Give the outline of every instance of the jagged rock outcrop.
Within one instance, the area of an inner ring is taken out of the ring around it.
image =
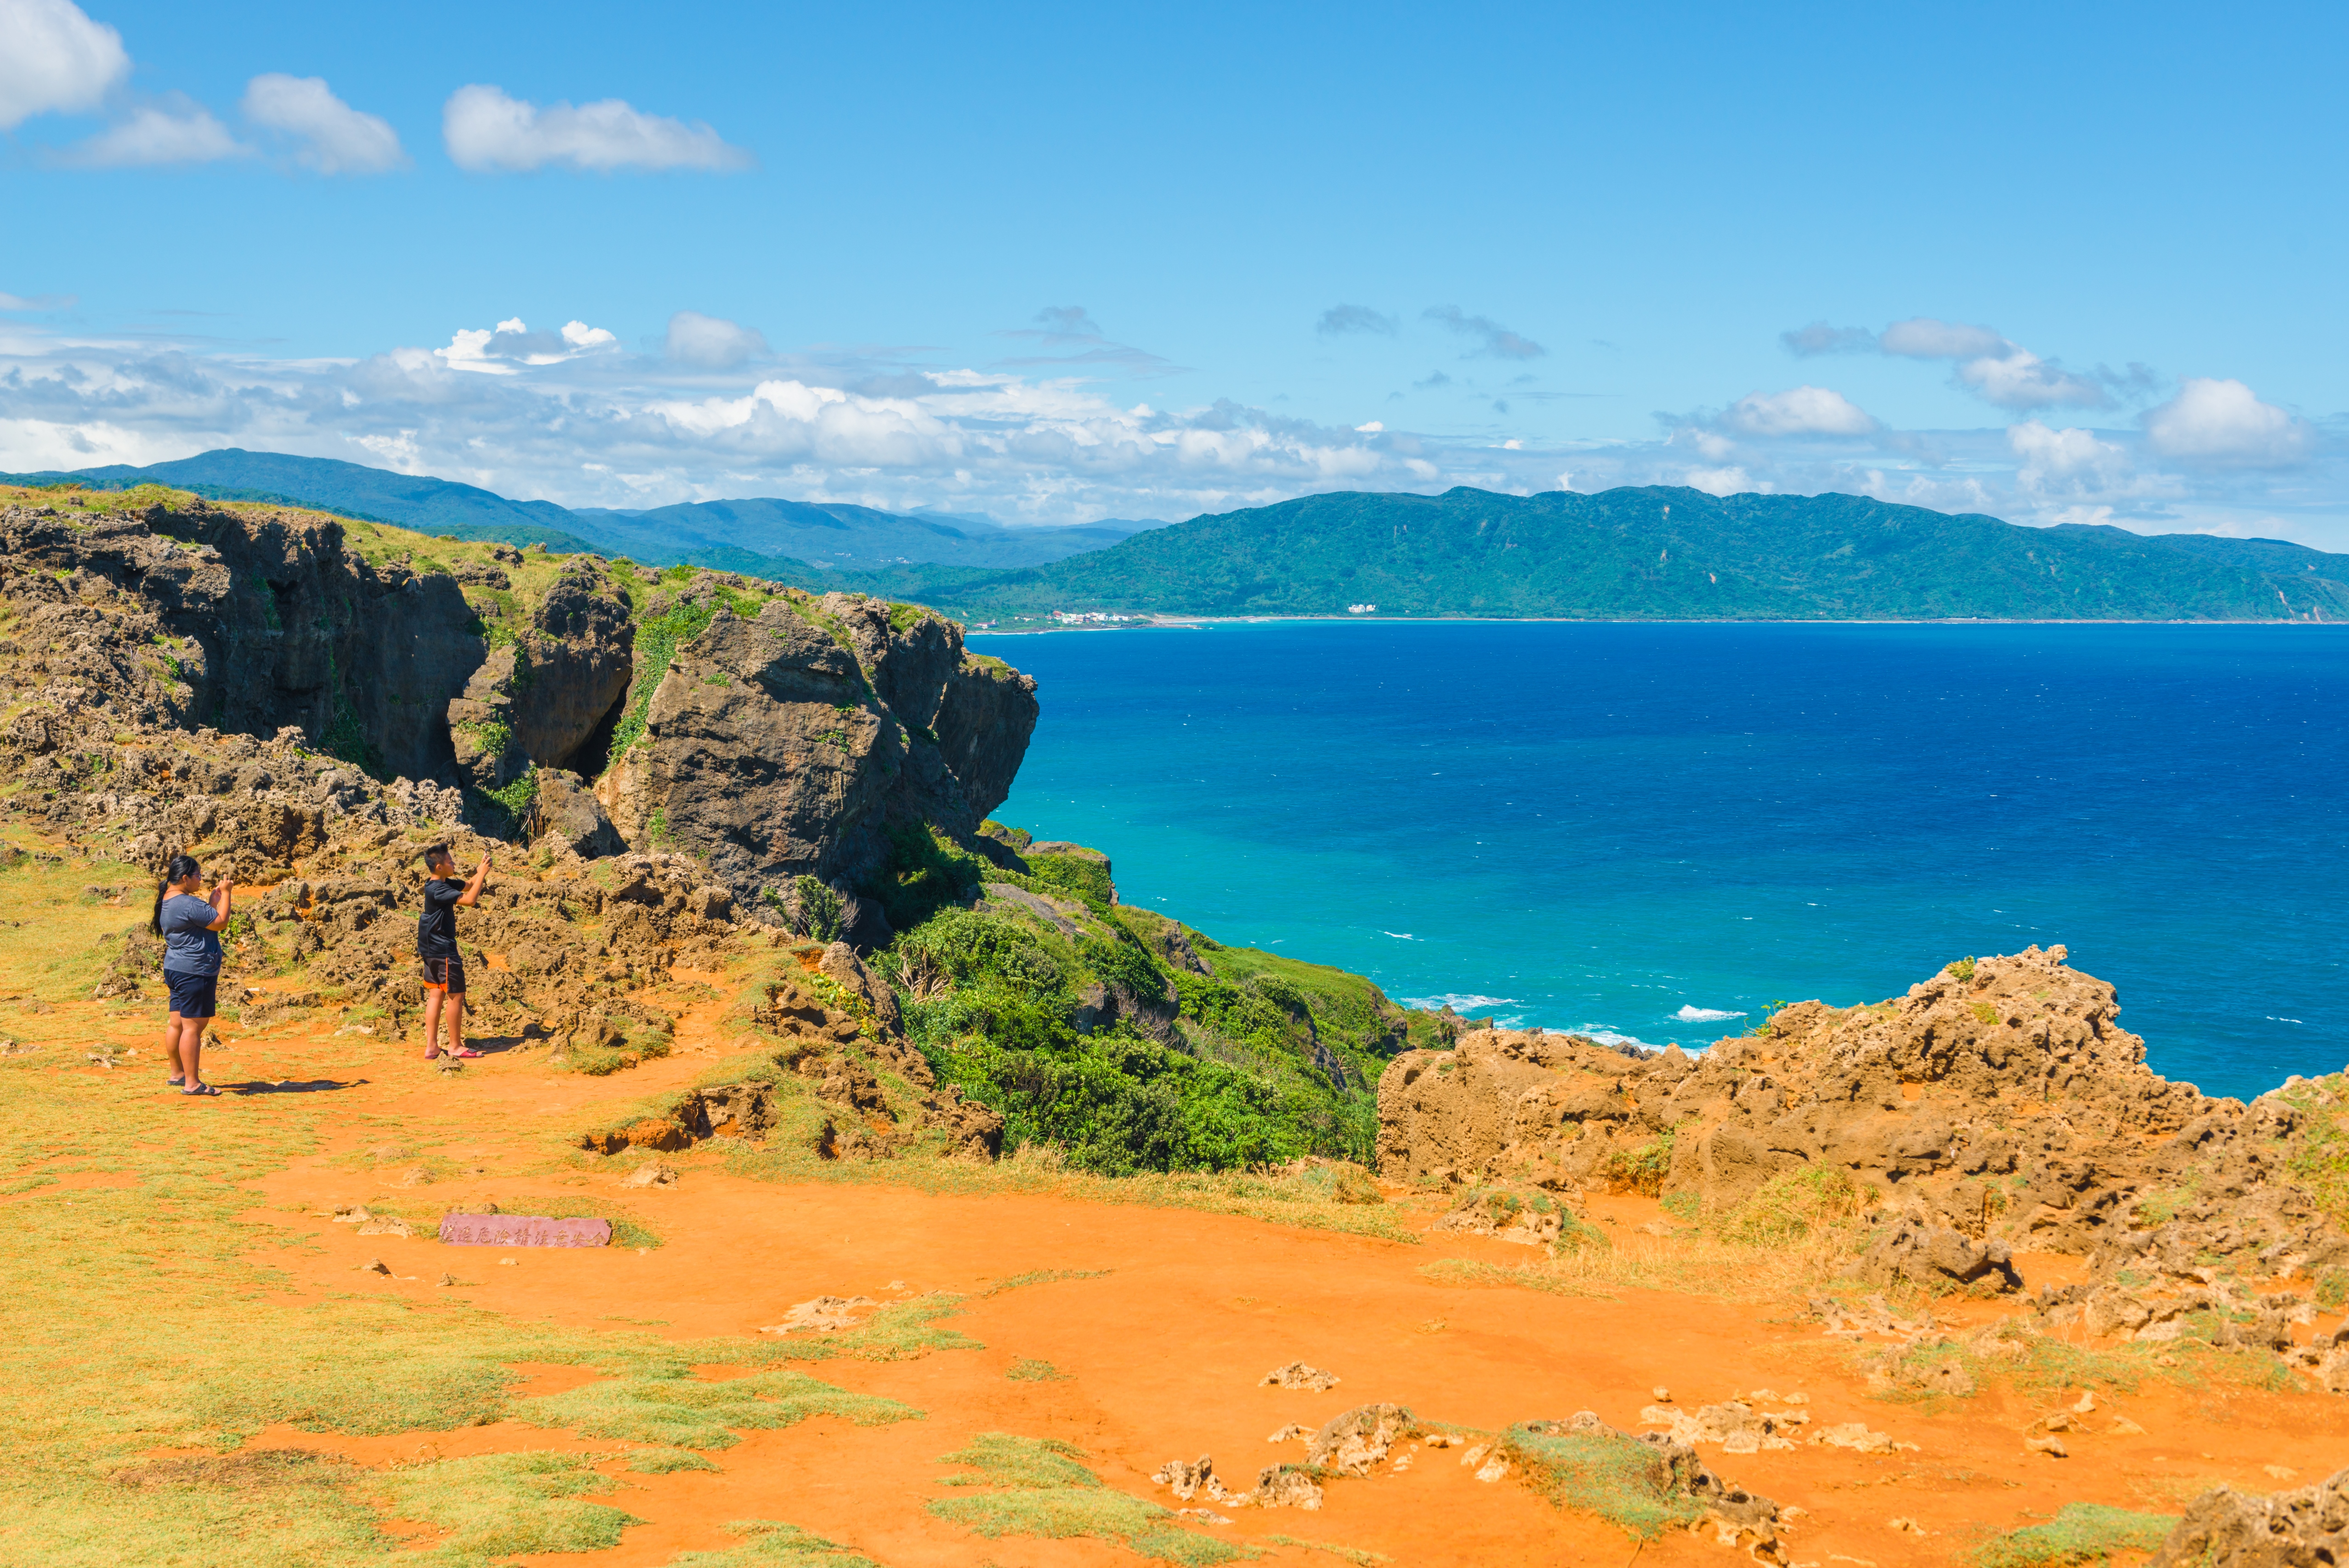
[[[0,595],[52,608],[48,636],[22,666],[61,685],[88,687],[129,720],[269,736],[290,725],[320,745],[332,739],[388,774],[436,778],[452,755],[442,715],[484,656],[473,613],[452,576],[391,563],[373,566],[348,546],[339,523],[294,512],[240,513],[195,502],[175,508],[160,503],[133,516],[22,505],[0,509]]]
[[[833,596],[818,604],[787,596],[768,599],[750,620],[721,606],[701,633],[678,649],[647,704],[643,733],[598,784],[598,794],[619,832],[631,845],[668,845],[701,857],[749,904],[802,874],[828,882],[862,882],[886,862],[888,829],[928,824],[967,838],[1006,791],[1037,714],[1032,680],[962,653],[959,629],[925,612],[885,637],[890,606]],[[956,731],[968,779],[948,763],[948,747],[925,723],[947,724],[946,711],[984,716],[985,737]],[[884,699],[884,691],[898,693],[903,711]],[[846,628],[836,638],[825,619]]]
[[[461,696],[448,702],[447,720],[457,767],[468,784],[484,792],[502,789],[534,766],[595,774],[605,764],[598,740],[607,744],[633,673],[631,610],[597,559],[578,556],[567,561],[533,611],[528,629],[510,644],[490,651],[471,675]]]
[[[2245,1105],[2163,1079],[2144,1065],[2144,1042],[2120,1027],[2113,988],[2069,968],[2060,946],[1954,965],[1890,1001],[1845,1010],[1806,1002],[1778,1012],[1762,1035],[1724,1040],[1702,1054],[1625,1052],[1572,1037],[1485,1030],[1464,1034],[1454,1050],[1405,1052],[1388,1066],[1380,1088],[1381,1169],[1392,1179],[1525,1183],[1561,1191],[1621,1187],[1692,1195],[1713,1212],[1733,1209],[1781,1176],[1833,1170],[1853,1178],[1878,1204],[1880,1227],[1865,1266],[1877,1277],[1993,1286],[2013,1282],[2007,1245],[2087,1253],[2100,1275],[2132,1265],[2157,1277],[2188,1278],[2214,1256],[2303,1274],[2349,1261],[2349,1238],[2289,1169],[2312,1113],[2283,1092]]]
[[[2147,1568],[2312,1568],[2349,1560],[2349,1469],[2310,1486],[2264,1496],[2240,1493],[2221,1486],[2199,1496],[2147,1563]]]

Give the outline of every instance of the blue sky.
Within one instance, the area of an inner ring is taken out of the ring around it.
[[[228,443],[414,468],[582,505],[767,493],[990,513],[1009,521],[1185,515],[1321,489],[1690,483],[1710,489],[1849,490],[2016,518],[2273,535],[2349,550],[2339,64],[2349,20],[2337,7],[2023,6],[1066,8],[219,5],[0,0],[0,175],[14,218],[0,254],[1,468],[155,461]]]

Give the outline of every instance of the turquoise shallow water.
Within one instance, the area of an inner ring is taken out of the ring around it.
[[[1394,997],[1548,1026],[1693,1044],[1740,1030],[1775,998],[1858,1002],[1898,993],[1954,957],[2065,942],[2075,966],[2113,982],[2155,1068],[2217,1093],[2252,1095],[2290,1075],[2339,1070],[2349,1009],[2342,963],[2349,911],[2349,628],[1692,626],[1300,622],[972,639],[1038,677],[1044,715],[1002,820],[1111,853],[1122,898],[1172,914],[1218,937],[1370,974]]]

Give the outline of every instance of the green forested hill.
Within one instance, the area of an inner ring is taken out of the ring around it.
[[[861,576],[865,590],[925,600],[960,616],[984,616],[1063,609],[1237,615],[1329,615],[1367,602],[1384,614],[1622,618],[1871,618],[2226,619],[2349,618],[2349,558],[2278,542],[2139,535],[2107,526],[2024,527],[1983,515],[1952,515],[1848,495],[1716,497],[1690,489],[1653,487],[1515,497],[1461,487],[1436,496],[1343,493],[1195,519],[1041,567],[997,573],[916,568]]]

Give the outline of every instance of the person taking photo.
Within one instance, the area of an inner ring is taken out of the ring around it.
[[[456,909],[476,905],[492,867],[486,852],[471,880],[458,882],[454,859],[448,845],[434,845],[425,851],[424,861],[430,877],[424,887],[418,938],[418,953],[423,968],[425,1060],[440,1056],[439,1026],[446,1020],[450,1056],[477,1059],[481,1054],[465,1045],[462,1028],[466,983],[462,960],[457,943]]]
[[[215,878],[209,894],[201,896],[205,883],[198,863],[183,852],[170,858],[157,889],[150,930],[166,940],[163,975],[170,999],[162,1049],[171,1073],[166,1085],[190,1096],[216,1096],[220,1092],[201,1078],[202,1034],[216,1013],[217,984],[223,950],[218,933],[229,923],[233,906],[233,880],[227,872]]]

